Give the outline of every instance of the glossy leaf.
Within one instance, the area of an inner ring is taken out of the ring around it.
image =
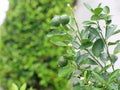
[[[99,3],[97,7],[97,8],[101,8],[102,3]]]
[[[117,61],[118,57],[114,55],[111,56],[112,60],[112,63],[115,63]]]
[[[102,83],[106,84],[106,83],[103,77],[101,76],[99,76],[101,75],[93,71],[92,73],[96,79],[100,81]]]
[[[107,53],[102,53],[101,52],[100,57],[104,62],[108,61],[108,57]]]
[[[93,43],[88,39],[83,39],[82,42],[82,46],[81,44],[80,49],[85,49],[91,46],[92,46]]]
[[[109,17],[105,14],[100,14],[99,16],[100,20],[107,20],[105,19]]]
[[[89,57],[89,61],[88,64],[93,65],[98,65],[95,60],[94,60],[90,58]]]
[[[92,15],[91,18],[91,20],[100,20],[100,17],[97,15]]]
[[[86,28],[89,30],[87,31],[89,31],[93,34],[99,37],[99,33],[98,29],[91,27]]]
[[[102,11],[104,9],[100,8],[96,8],[93,12],[95,13],[93,14],[99,15]]]
[[[110,8],[107,6],[106,5],[103,9],[103,13],[104,12],[107,14],[111,13],[110,12]]]
[[[114,82],[113,82],[109,84],[109,90],[119,90],[118,86],[120,86]]]
[[[102,39],[97,39],[93,45],[92,49],[92,53],[96,56],[98,57],[104,49],[104,43]]]
[[[54,40],[50,40],[52,43],[58,46],[67,46],[67,44],[63,43],[65,42]]]
[[[120,33],[120,29],[118,30],[116,30],[113,34],[113,35],[118,34]]]
[[[60,77],[65,77],[71,73],[72,71],[73,73],[73,68],[68,66],[61,68],[60,69],[58,75]]]
[[[102,67],[101,73],[107,71],[107,69],[108,69],[113,65],[110,64],[108,65],[106,65],[103,69]]]
[[[120,41],[120,40],[118,40],[114,42],[109,42],[108,45],[110,46],[111,45],[115,45],[119,43]]]
[[[58,36],[56,35],[60,36],[58,35],[62,36],[67,34],[66,33],[62,31],[58,30],[54,30],[48,34],[47,33],[47,37]]]
[[[95,39],[100,36],[97,36],[90,32],[88,38],[91,40],[89,41],[94,41],[94,39]]]
[[[109,75],[108,83],[112,82],[112,81],[117,79],[117,78],[120,74],[120,69],[118,69],[114,71]]]
[[[80,34],[81,38],[84,39],[88,38],[89,33],[87,29],[83,30],[82,30]]]
[[[113,35],[115,30],[117,27],[116,25],[111,25],[113,26],[109,26],[106,31],[106,36],[105,34],[106,38],[108,38]]]
[[[88,58],[88,54],[86,53],[81,55],[80,55],[78,59],[77,57],[77,63],[78,65],[87,64],[89,60]]]
[[[120,51],[120,43],[115,47],[114,52],[114,54],[118,54]]]
[[[89,4],[85,3],[84,4],[84,5],[87,9],[91,11],[92,9],[92,8]]]

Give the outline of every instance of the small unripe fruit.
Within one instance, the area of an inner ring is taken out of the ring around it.
[[[60,57],[58,63],[60,67],[63,67],[67,65],[67,63],[68,63],[66,59],[63,58],[65,57]]]
[[[60,16],[60,21],[62,25],[64,25],[68,24],[70,20],[69,16],[65,15],[61,15],[63,16]]]
[[[60,24],[60,16],[56,15],[58,16],[53,17],[51,21],[52,26],[59,26]]]

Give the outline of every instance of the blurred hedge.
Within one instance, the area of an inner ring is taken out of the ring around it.
[[[67,4],[67,3],[71,3],[74,1],[72,0],[9,0],[10,2],[10,7],[8,12],[7,13],[7,17],[2,27],[2,31],[1,37],[2,39],[0,43],[0,83],[4,88],[8,89],[13,82],[17,84],[18,85],[22,85],[25,81],[27,84],[28,88],[32,87],[37,90],[68,90],[67,86],[66,81],[60,78],[58,78],[57,73],[58,69],[57,68],[57,56],[62,55],[60,54],[65,52],[63,48],[59,48],[50,44],[46,35],[49,31],[50,27],[50,21],[53,16],[53,15],[57,14],[66,13],[69,11],[68,8],[65,8]]]

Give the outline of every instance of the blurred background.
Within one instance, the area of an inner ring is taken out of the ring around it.
[[[66,80],[58,77],[58,67],[57,60],[60,55],[65,52],[65,48],[55,46],[49,42],[49,40],[46,36],[50,31],[50,23],[51,19],[54,15],[59,14],[69,13],[69,9],[65,8],[69,2],[72,6],[74,2],[74,0],[26,0],[9,0],[9,10],[8,8],[8,4],[7,0],[0,0],[0,11],[4,13],[0,14],[0,23],[4,22],[0,27],[0,79],[0,86],[4,88],[4,90],[9,90],[9,87],[10,89],[12,83],[14,83],[20,86],[24,83],[27,83],[27,90],[71,90],[68,88],[70,88]],[[6,17],[5,19],[5,13],[7,10]]]
[[[4,90],[8,90],[12,83],[14,83],[20,86],[24,83],[27,83],[27,90],[70,90],[70,85],[65,79],[61,78],[58,77],[58,66],[57,61],[59,56],[60,56],[65,52],[66,48],[58,47],[50,43],[48,38],[46,36],[50,31],[50,23],[51,19],[54,15],[65,14],[69,14],[70,12],[68,8],[66,7],[69,2],[72,6],[76,4],[77,6],[77,10],[75,11],[75,15],[78,22],[81,28],[82,28],[81,24],[80,24],[83,20],[87,20],[90,16],[90,12],[83,6],[83,2],[89,3],[92,7],[93,7],[97,6],[101,1],[103,5],[107,5],[110,6],[111,10],[111,14],[113,15],[113,23],[118,25],[119,28],[120,26],[120,7],[117,2],[116,2],[112,0],[107,1],[103,0],[76,0],[63,0],[9,0],[8,4],[8,0],[0,0],[0,25],[1,23],[0,30],[0,86],[4,88]],[[110,40],[114,40],[119,39],[119,35],[114,37],[110,38]],[[120,59],[116,64],[116,68],[120,68]],[[112,52],[112,47],[110,49]],[[9,4],[9,9],[8,10],[8,6]]]

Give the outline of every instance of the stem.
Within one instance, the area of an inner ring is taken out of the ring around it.
[[[75,23],[79,36],[80,34],[79,26],[75,17],[73,9],[71,7],[71,10]]]
[[[81,39],[81,37],[79,27],[75,17],[74,15],[75,24],[77,28],[77,31],[80,36]]]
[[[97,63],[101,68],[103,68],[102,64],[98,61],[99,60],[95,58],[93,54],[92,56],[92,53],[87,49],[85,49],[89,54]],[[78,36],[78,33],[80,36],[79,28],[77,22],[75,21],[76,22],[76,26],[78,29],[77,28],[78,32],[77,37],[81,43],[81,37]],[[69,26],[73,31],[77,31],[70,25]]]
[[[69,24],[68,24],[70,28],[74,31],[77,31]],[[76,36],[79,40],[81,43],[81,39],[77,33]]]
[[[110,62],[112,66],[113,72],[114,70],[114,66],[112,62],[112,59],[110,55],[107,43],[107,39],[105,39],[102,33],[102,31],[101,33],[102,29],[100,27],[99,22],[97,22],[98,27],[101,31],[100,31],[101,37],[104,42],[106,51],[110,60]]]
[[[96,59],[97,64],[102,68],[103,68],[102,64],[98,61],[99,60],[95,58],[93,54],[92,56],[92,53],[87,49],[85,49],[90,55],[95,61]]]
[[[80,30],[79,30],[79,27],[75,17],[75,18],[73,10],[71,9],[72,10],[72,14],[74,17],[75,24],[77,29],[77,32],[78,32],[77,37],[81,43],[81,35],[80,35]],[[86,50],[93,59],[96,60],[97,64],[100,65],[101,68],[103,68],[102,64],[98,61],[98,59],[95,58],[94,55],[92,55],[92,53],[87,48]],[[76,31],[71,25],[69,25],[72,30]],[[79,34],[79,36],[78,35]],[[80,36],[80,37],[79,37]]]

